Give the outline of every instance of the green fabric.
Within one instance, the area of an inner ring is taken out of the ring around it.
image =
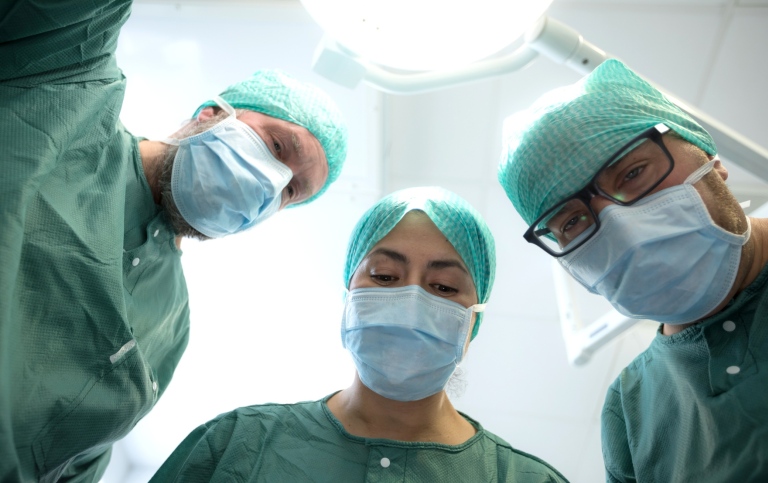
[[[471,205],[454,193],[439,187],[417,187],[395,192],[381,199],[363,215],[354,228],[349,240],[344,273],[344,283],[347,288],[356,269],[371,249],[394,228],[407,213],[413,210],[423,211],[446,237],[456,250],[468,268],[476,287],[478,303],[487,303],[494,282],[496,263],[494,238],[482,217]],[[482,313],[477,313],[477,321],[473,329],[472,338],[476,337],[482,321]]]
[[[98,481],[108,462],[111,443],[127,434],[140,418],[148,412],[165,389],[188,341],[188,296],[173,232],[151,197],[139,157],[137,140],[118,121],[126,83],[115,62],[114,51],[119,30],[130,14],[130,0],[86,2],[74,1],[7,1],[0,3],[0,142],[3,168],[0,178],[0,378],[0,481]]]
[[[219,95],[234,108],[248,109],[296,124],[305,128],[318,139],[325,153],[329,169],[327,180],[317,193],[305,201],[291,206],[300,206],[318,198],[340,175],[347,151],[347,129],[341,113],[329,96],[316,87],[298,80],[279,70],[261,70],[254,73],[250,78],[232,85]],[[199,106],[193,117],[196,117],[203,108],[217,105],[212,99]]]
[[[663,123],[682,137],[710,154],[716,154],[715,144],[710,135],[689,116],[668,100],[657,90],[617,60],[607,60],[576,84],[551,91],[543,96],[529,109],[511,116],[505,121],[503,132],[504,146],[498,172],[498,179],[519,214],[530,225],[545,211],[561,200],[584,187],[607,160],[636,136],[659,123]]]
[[[464,416],[477,430],[477,434],[461,445],[452,445],[362,438],[348,434],[326,406],[329,396],[320,401],[284,405],[274,404],[245,407],[222,415],[194,430],[176,449],[150,481],[158,483],[183,482],[187,483],[217,481],[260,482],[378,482],[515,482],[522,483],[567,481],[559,472],[538,458],[517,450],[500,438],[485,430],[476,421]],[[389,467],[382,466],[382,458],[389,459]]]
[[[626,367],[609,389],[602,415],[602,446],[608,482],[766,482],[768,476],[768,264],[755,281],[741,293],[721,312],[670,337],[658,333],[648,349]],[[728,367],[739,367],[738,374],[728,374]]]

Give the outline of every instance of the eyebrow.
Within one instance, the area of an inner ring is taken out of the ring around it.
[[[448,268],[457,268],[467,274],[469,274],[463,264],[457,260],[451,259],[443,259],[439,260],[431,260],[427,265],[428,269],[440,270]],[[408,264],[409,262],[408,258],[402,253],[386,248],[378,248],[369,253],[368,257],[376,255],[382,255],[399,263]]]
[[[427,268],[434,269],[457,268],[467,274],[468,274],[466,268],[459,261],[451,259],[447,259],[443,260],[435,260],[431,261],[427,264]]]
[[[291,141],[294,148],[296,152],[299,157],[302,153],[302,146],[298,137],[293,131],[291,134]]]
[[[293,175],[292,178],[295,182],[296,189],[300,197],[301,196],[306,194],[306,197],[297,201],[290,203],[293,204],[303,202],[310,198],[310,186],[300,177]],[[300,159],[303,153],[303,147],[296,133],[291,129],[289,129],[290,141],[297,160],[299,160],[299,164],[302,164]]]
[[[409,262],[408,258],[403,254],[399,252],[392,250],[384,248],[377,248],[369,253],[367,258],[376,255],[382,255],[395,261],[405,264]]]
[[[312,197],[315,190],[314,182],[308,182],[300,177],[295,177],[297,188],[300,195],[305,195],[305,197],[295,203],[300,203],[305,201]],[[294,149],[297,159],[300,165],[305,164],[306,160],[301,159],[304,154],[303,146],[295,131],[291,130],[290,134],[291,144]],[[316,189],[319,191],[320,187]]]
[[[604,168],[604,171],[611,174],[619,168],[620,162],[628,159],[630,155],[634,155],[633,162],[639,159],[647,159],[651,157],[646,152],[649,148],[650,144],[647,143],[651,139],[646,139],[638,145],[633,148],[625,153],[620,157],[616,159],[614,163]]]

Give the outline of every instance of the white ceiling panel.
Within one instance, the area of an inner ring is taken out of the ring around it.
[[[596,480],[577,479],[576,475],[580,466],[585,463],[598,469],[602,469],[602,454],[598,445],[588,444],[589,438],[595,438],[591,432],[592,424],[582,421],[566,421],[526,416],[514,416],[505,421],[505,426],[514,428],[514,433],[510,436],[503,436],[513,447],[537,456],[556,468],[572,483],[592,483],[604,481],[604,477]],[[530,437],[537,434],[535,438]]]
[[[612,56],[621,59],[637,72],[659,85],[672,94],[696,105],[703,78],[709,67],[712,52],[716,44],[716,35],[722,16],[722,8],[697,8],[669,7],[661,9],[633,5],[622,8],[592,6],[588,5],[570,5],[551,9],[551,16],[564,22],[582,34],[584,38]]]
[[[599,422],[595,421],[590,426],[587,438],[581,451],[584,455],[579,463],[578,469],[571,476],[571,483],[584,482],[600,482],[605,480],[605,472],[602,457],[601,438],[600,434],[601,426]]]
[[[386,125],[385,140],[387,149],[386,164],[387,170],[392,176],[441,177],[460,175],[462,179],[473,181],[486,179],[488,166],[496,158],[499,146],[488,142],[488,112],[494,112],[498,97],[497,84],[491,80],[480,83],[423,95],[403,96],[388,96],[387,116],[389,121]]]
[[[609,0],[554,0],[552,8],[556,8],[561,5],[575,5],[593,8],[606,9],[631,8],[656,8],[660,6],[667,7],[683,7],[688,8],[706,6],[722,6],[733,2],[733,0]]]
[[[714,67],[709,75],[707,86],[701,105],[703,109],[723,122],[764,147],[768,147],[768,121],[765,114],[768,110],[768,91],[765,86],[768,75],[768,63],[766,59],[766,46],[768,46],[768,8],[740,8],[735,11],[726,34],[723,38],[721,52]]]
[[[506,414],[511,414],[562,420],[592,419],[595,413],[594,409],[602,403],[606,382],[616,377],[612,367],[613,351],[622,349],[619,345],[595,355],[594,364],[576,368],[568,364],[559,325],[544,323],[537,319],[522,317],[501,317],[492,312],[489,304],[488,316],[470,347],[466,365],[469,381],[467,393],[461,400],[461,405],[469,411],[473,407],[482,409],[488,421]],[[562,396],[568,394],[568,404],[563,404]],[[493,400],[488,400],[488,394],[495,394]],[[498,350],[500,345],[504,347],[503,351]],[[503,380],[505,387],[498,385]]]
[[[525,241],[522,235],[528,227],[514,209],[498,183],[488,185],[486,194],[487,206],[483,214],[495,238],[497,249],[497,272],[489,309],[493,307],[494,313],[513,318],[517,317],[536,320],[542,323],[558,326],[559,322],[557,302],[554,291],[550,257],[541,250]]]
[[[533,318],[497,316],[489,305],[488,317],[471,346],[465,364],[467,387],[466,393],[455,401],[456,407],[470,415],[483,415],[482,424],[518,448],[533,453],[554,465],[574,483],[601,481],[593,476],[603,474],[598,432],[595,431],[607,389],[624,367],[646,348],[655,335],[657,324],[640,323],[621,335],[616,342],[596,354],[589,365],[577,368],[567,364],[559,327]]]

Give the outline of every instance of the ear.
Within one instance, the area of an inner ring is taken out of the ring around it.
[[[210,119],[215,116],[216,112],[213,106],[209,106],[201,110],[197,117],[197,121],[206,121]]]
[[[713,170],[721,177],[723,181],[726,181],[728,177],[728,171],[722,163],[717,155],[709,155],[709,160],[716,160]]]

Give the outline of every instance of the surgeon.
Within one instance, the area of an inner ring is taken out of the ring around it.
[[[747,217],[725,183],[728,173],[708,132],[620,61],[608,60],[577,84],[549,93],[528,110],[509,118],[505,124],[505,147],[499,170],[499,182],[529,227],[524,236],[532,244],[551,255],[585,288],[606,298],[622,315],[661,322],[658,332],[648,349],[637,357],[610,386],[602,413],[602,442],[607,482],[768,482],[768,220]]]
[[[189,329],[189,301],[181,264],[180,237],[219,238],[251,228],[279,210],[315,200],[338,176],[346,153],[346,130],[338,110],[324,93],[279,71],[260,71],[201,105],[185,127],[165,140],[148,140],[131,135],[118,120],[126,84],[114,56],[119,30],[130,14],[131,1],[68,2],[11,0],[0,3],[0,268],[0,481],[98,481],[106,468],[112,443],[126,435],[164,393],[187,344]],[[143,105],[148,117],[159,107]]]
[[[351,386],[317,401],[294,404],[271,404],[246,407],[227,413],[197,428],[183,441],[154,476],[152,482],[264,481],[343,482],[565,482],[565,478],[543,461],[514,448],[453,407],[444,389],[478,332],[495,274],[495,247],[491,233],[479,214],[464,200],[441,187],[403,189],[384,198],[365,213],[354,229],[348,245],[343,281],[348,290],[341,325],[341,342],[352,356],[357,372]]]

